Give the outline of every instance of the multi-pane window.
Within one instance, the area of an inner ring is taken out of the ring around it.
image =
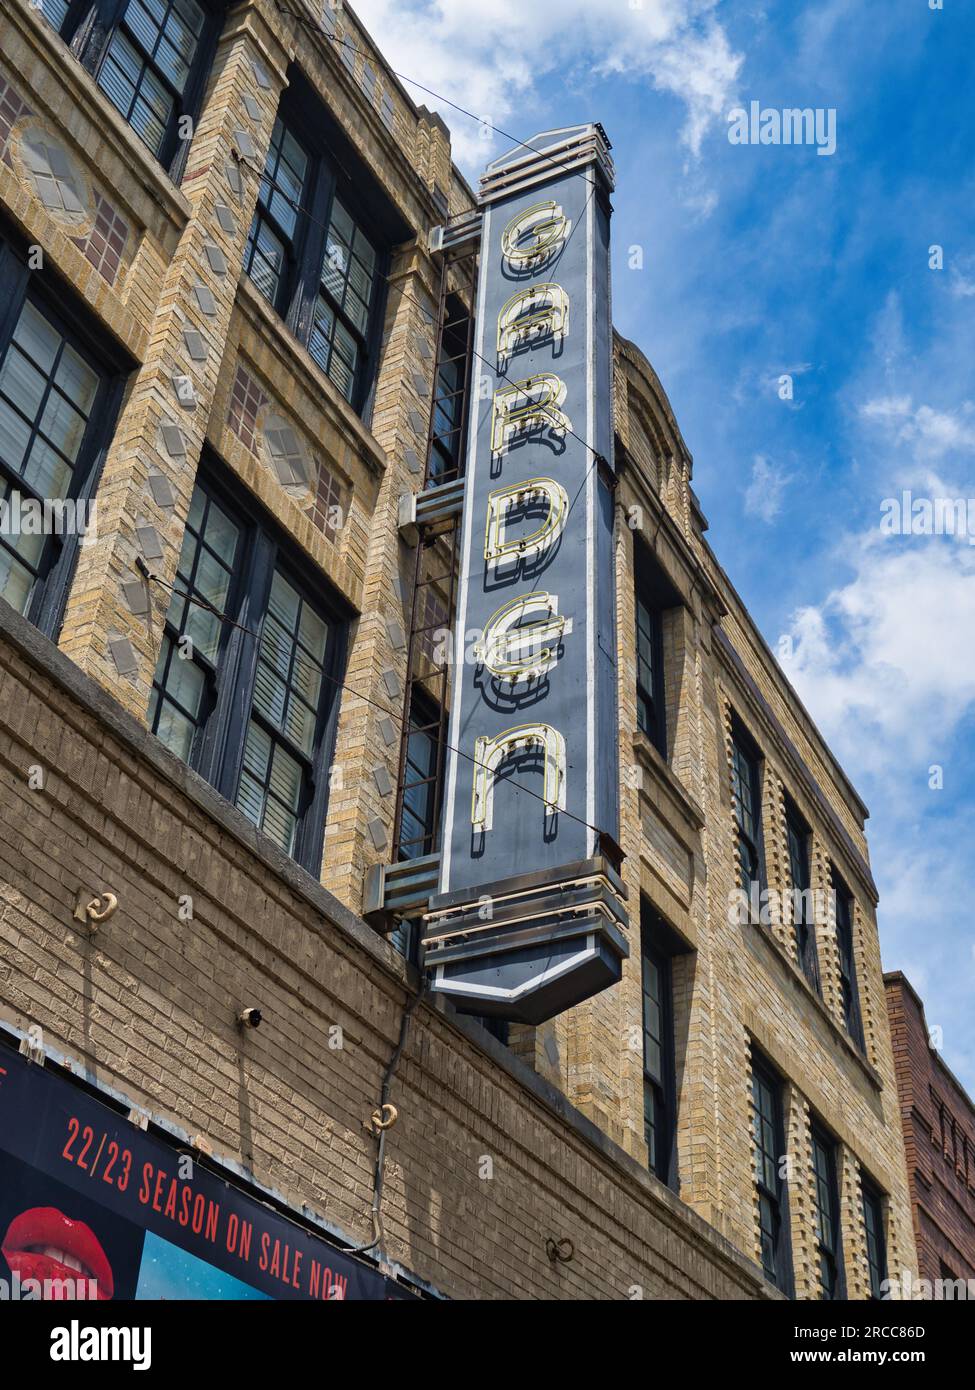
[[[434,853],[438,840],[442,770],[438,753],[441,734],[439,706],[414,685],[411,701],[409,726],[400,792],[401,798],[396,834],[396,855],[401,860],[410,860]],[[390,936],[391,942],[409,959],[415,962],[418,954],[419,921],[403,920]]]
[[[670,1182],[675,1129],[673,1070],[674,1066],[670,959],[659,949],[652,927],[652,916],[644,909],[641,930],[642,1010],[644,1085],[644,1130],[650,1169],[664,1182]]]
[[[288,289],[288,265],[294,261],[296,240],[299,229],[299,215],[309,162],[307,154],[279,117],[275,121],[265,162],[265,173],[259,189],[258,200],[245,251],[244,268],[257,288],[272,305],[279,308],[282,289]]]
[[[781,1082],[777,1076],[763,1065],[755,1064],[752,1076],[752,1110],[755,1174],[759,1208],[759,1219],[762,1266],[766,1279],[787,1293],[791,1285],[791,1265],[787,1238],[786,1189],[780,1159],[784,1149]]]
[[[199,486],[194,490],[175,581],[176,591],[170,600],[149,710],[149,727],[180,757],[189,762],[196,737],[214,703],[218,659],[228,630],[221,619],[227,612],[235,565],[241,546],[241,529],[220,505]]]
[[[883,1200],[881,1192],[864,1179],[862,1185],[862,1200],[867,1259],[871,1298],[878,1300],[884,1297],[883,1285],[887,1278],[887,1266]]]
[[[438,753],[440,733],[440,717],[432,703],[422,698],[419,692],[414,692],[406,750],[398,840],[399,858],[413,859],[433,852],[436,845],[440,773]]]
[[[638,595],[636,602],[637,674],[637,716],[638,726],[662,753],[666,755],[666,741],[662,671],[662,621],[660,611]]]
[[[810,833],[792,803],[786,803],[786,833],[793,901],[793,921],[798,961],[805,976],[815,990],[820,992],[820,981],[815,928],[815,918],[810,890]]]
[[[280,848],[315,873],[319,870],[327,791],[326,755],[330,745],[343,625],[322,603],[322,580],[306,581],[291,565],[285,543],[258,514],[230,497],[207,467],[195,488],[155,675],[149,713],[150,726],[171,749],[207,778]]]
[[[836,936],[839,965],[841,999],[845,1027],[851,1039],[862,1049],[864,1045],[864,1039],[855,966],[853,929],[853,899],[834,870],[832,875],[835,907]]]
[[[649,547],[637,541],[634,546],[634,587],[635,611],[637,724],[664,759],[668,754],[665,699],[663,644],[664,613],[682,603],[680,596]]]
[[[451,296],[447,301],[438,357],[430,463],[430,479],[438,483],[451,481],[462,475],[468,384],[471,356],[468,342],[472,320],[462,303]]]
[[[6,313],[0,345],[0,501],[7,523],[0,528],[0,595],[51,636],[55,634],[76,549],[89,522],[88,502],[117,404],[118,374],[50,303],[28,292],[29,272],[8,244],[0,241],[0,288]]]
[[[361,212],[363,197],[368,201],[368,179],[352,180],[345,171],[345,156],[338,158],[329,146],[322,110],[296,77],[296,92],[290,94],[275,122],[243,265],[255,286],[281,315],[347,401],[361,411],[373,366],[383,284],[381,243],[390,244]]]
[[[235,803],[242,812],[289,854],[293,854],[307,787],[312,774],[329,632],[328,624],[280,571],[274,570],[258,655],[256,681],[245,741],[244,762]]]
[[[811,1142],[816,1230],[819,1259],[819,1273],[821,1296],[824,1300],[842,1299],[839,1205],[835,1143],[823,1132],[815,1127],[811,1133]]]
[[[167,166],[175,164],[179,148],[187,146],[213,50],[216,27],[215,7],[196,0],[95,0],[94,6],[75,0],[43,0],[43,13],[79,55],[109,99],[154,156]],[[94,8],[94,23],[85,22]]]
[[[370,309],[374,299],[377,274],[377,252],[339,200],[334,198],[321,269],[320,292],[315,307],[309,351],[340,389],[347,400],[352,401],[361,365],[367,353]]]
[[[743,887],[748,891],[753,883],[761,887],[764,877],[762,858],[761,801],[761,763],[756,747],[743,728],[736,722],[733,728],[732,761],[732,786],[734,810],[737,829],[737,847]]]
[[[129,0],[111,37],[97,75],[98,83],[154,155],[159,155],[173,118],[180,110],[204,34],[206,13],[194,0]]]

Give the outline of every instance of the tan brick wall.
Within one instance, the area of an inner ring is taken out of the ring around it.
[[[402,958],[275,849],[80,675],[21,619],[6,616],[0,630],[0,790],[8,832],[1,848],[2,1022],[22,1031],[38,1025],[55,1050],[77,1060],[153,1115],[206,1138],[217,1157],[233,1159],[300,1210],[303,1203],[351,1241],[369,1239],[374,1146],[366,1128],[412,987]],[[763,1289],[756,1272],[699,1219],[479,1029],[420,1003],[390,1095],[401,1116],[387,1142],[384,1215],[388,1256],[448,1296],[489,1298],[757,1297]],[[78,894],[116,893],[118,910],[91,935],[72,918]],[[241,1033],[235,1015],[245,1005],[260,1005],[266,1019],[258,1031]],[[548,1237],[573,1241],[572,1261],[553,1266],[544,1249]],[[29,769],[43,769],[43,786],[31,789]],[[178,915],[187,894],[192,900],[192,920]]]
[[[535,1069],[531,1083],[499,1053],[472,1045],[467,1029],[426,1008],[403,1065],[404,1115],[389,1161],[391,1249],[450,1293],[625,1296],[631,1284],[656,1293],[732,1292],[752,1285],[688,1211],[632,1165],[644,1164],[639,927],[641,894],[668,920],[689,948],[674,964],[680,1198],[753,1262],[758,1253],[751,1143],[750,1054],[756,1044],[788,1079],[789,1198],[801,1293],[811,1294],[807,1118],[814,1112],[842,1144],[844,1244],[850,1293],[865,1289],[855,1176],[862,1165],[887,1192],[891,1270],[916,1265],[871,882],[865,863],[864,809],[784,679],[699,529],[689,454],[658,377],[635,346],[619,341],[613,381],[621,460],[616,543],[622,842],[633,946],[619,986],[539,1028],[514,1031],[512,1052]],[[199,456],[207,441],[349,605],[353,619],[321,880],[346,909],[360,910],[365,870],[388,859],[395,797],[382,794],[373,770],[396,771],[396,751],[378,730],[384,711],[400,726],[413,555],[395,531],[399,497],[419,485],[406,451],[424,455],[441,266],[424,248],[443,192],[455,211],[470,202],[441,120],[411,103],[348,10],[338,15],[338,31],[368,51],[348,67],[337,45],[280,16],[267,0],[236,7],[226,23],[180,189],[174,186],[37,13],[18,0],[3,15],[4,80],[15,94],[16,120],[0,130],[0,201],[135,363],[98,493],[99,542],[81,552],[60,648],[135,718],[143,721],[166,596],[159,592],[150,624],[128,613],[119,586],[134,574],[138,525],[155,525],[163,542],[162,578],[172,579]],[[0,985],[8,1015],[40,1024],[117,1080],[341,1226],[361,1236],[368,1206],[371,1150],[362,1130],[405,998],[402,962],[296,870],[267,864],[267,847],[215,796],[143,738],[98,750],[97,718],[11,658],[4,774],[16,852],[7,852],[4,929],[11,950]],[[234,131],[246,128],[262,156],[293,55],[413,235],[393,256],[372,419],[362,422],[239,271],[258,178],[246,169],[239,197],[232,181]],[[813,883],[825,887],[834,861],[857,898],[853,934],[867,1052],[862,1057],[844,1034],[834,933],[820,932],[821,1000],[799,973],[790,921],[763,932],[728,917],[737,877],[729,762],[730,710],[744,718],[763,751],[768,886],[789,887],[782,800],[790,794],[813,829]],[[43,208],[17,154],[23,121],[50,127],[82,170],[91,199],[107,199],[127,227],[117,266],[100,262],[90,230],[62,225]],[[636,731],[633,545],[638,533],[683,598],[664,625],[667,758]],[[81,877],[124,885],[125,915],[92,942],[76,935],[67,905]],[[274,415],[293,426],[309,459],[309,488],[281,485],[262,434]],[[228,1021],[246,995],[259,994],[282,1029],[241,1040]],[[541,1230],[576,1240],[579,1263],[551,1271]],[[128,636],[140,659],[135,678],[120,678],[106,645],[116,635]],[[145,486],[151,470],[171,479],[178,503],[163,514]],[[187,881],[200,906],[191,930],[174,918],[173,903]],[[43,795],[23,791],[30,758],[57,769]],[[354,1043],[337,1059],[323,1044],[328,1021],[339,1021]],[[176,370],[194,377],[196,409],[182,409],[171,385]],[[341,526],[329,528],[319,504],[335,488],[344,502]],[[175,457],[161,446],[160,424],[178,424],[186,451]],[[186,362],[183,328],[203,333],[205,363]],[[477,1155],[495,1155],[502,1181],[476,1178]],[[586,1118],[562,1121],[549,1083]],[[209,266],[206,241],[224,251],[226,274]],[[216,203],[232,209],[234,233],[218,227]],[[213,294],[214,314],[202,313],[195,285]],[[268,89],[252,80],[255,58],[269,75]],[[260,119],[248,116],[243,95],[258,97]]]

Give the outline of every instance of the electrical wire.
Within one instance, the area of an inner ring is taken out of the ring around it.
[[[260,171],[254,163],[247,158],[237,155],[238,162],[260,177],[262,182],[270,187],[297,213],[316,226],[328,232],[330,225],[315,217],[297,202],[265,171]],[[520,385],[472,346],[470,350],[475,357],[509,385],[516,387]],[[581,444],[598,461],[610,467],[605,457],[570,427],[561,426],[564,432]],[[393,283],[395,277],[385,276],[385,280],[392,290],[403,295],[425,313],[431,312],[403,286]],[[565,245],[570,241],[582,219],[580,217],[570,233]],[[594,194],[594,188],[583,208],[584,215]]]
[[[141,557],[137,557],[137,567],[146,580],[168,590],[175,596],[204,609],[221,621],[260,642],[261,634],[223,614],[209,602],[177,587],[163,579],[149,568]],[[335,687],[377,709],[386,716],[396,720],[401,729],[406,720],[406,712],[400,713],[362,693],[338,678],[323,671],[321,676]],[[600,837],[605,834],[602,830],[569,810],[561,808],[558,813],[586,827]],[[445,742],[445,749],[488,771],[495,770],[463,750]],[[545,797],[533,789],[509,777],[505,781],[513,787],[547,804]]]
[[[390,67],[390,72],[400,80],[406,82],[472,120],[481,128],[487,128],[516,145],[544,159],[551,167],[581,178],[595,189],[596,183],[581,170],[570,168],[566,161],[558,161],[544,151],[517,137],[472,112],[413,78]],[[328,42],[341,44],[345,48],[368,59],[375,56],[366,50],[347,42],[346,37],[330,33],[310,18],[285,8],[275,0],[277,10],[283,16],[292,18]],[[470,214],[462,213],[446,220],[456,220]]]

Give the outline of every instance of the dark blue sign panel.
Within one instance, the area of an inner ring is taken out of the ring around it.
[[[624,947],[622,909],[608,901],[622,889],[601,856],[619,835],[612,480],[611,323],[608,246],[612,165],[600,127],[586,126],[542,134],[491,166],[482,182],[483,213],[472,422],[467,461],[440,887],[423,940],[433,985],[469,1011],[535,1019],[558,1011],[617,979]],[[550,901],[553,886],[575,891],[577,901],[568,916]]]
[[[209,1170],[184,1151],[148,1133],[68,1079],[0,1047],[0,1296],[14,1300],[152,1300],[203,1299],[240,1300],[381,1300],[412,1296],[368,1265],[351,1258]]]

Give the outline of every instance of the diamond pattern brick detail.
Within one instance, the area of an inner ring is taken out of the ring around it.
[[[346,511],[346,500],[344,487],[324,463],[319,460],[317,492],[312,517],[315,524],[330,541],[336,543],[339,518],[344,519]]]
[[[95,223],[87,237],[72,239],[95,269],[110,286],[115,284],[129,234],[129,225],[100,193],[95,194]]]
[[[228,416],[228,426],[244,445],[253,453],[257,453],[257,419],[260,411],[268,405],[268,398],[250,375],[242,366],[238,366],[233,385]]]

